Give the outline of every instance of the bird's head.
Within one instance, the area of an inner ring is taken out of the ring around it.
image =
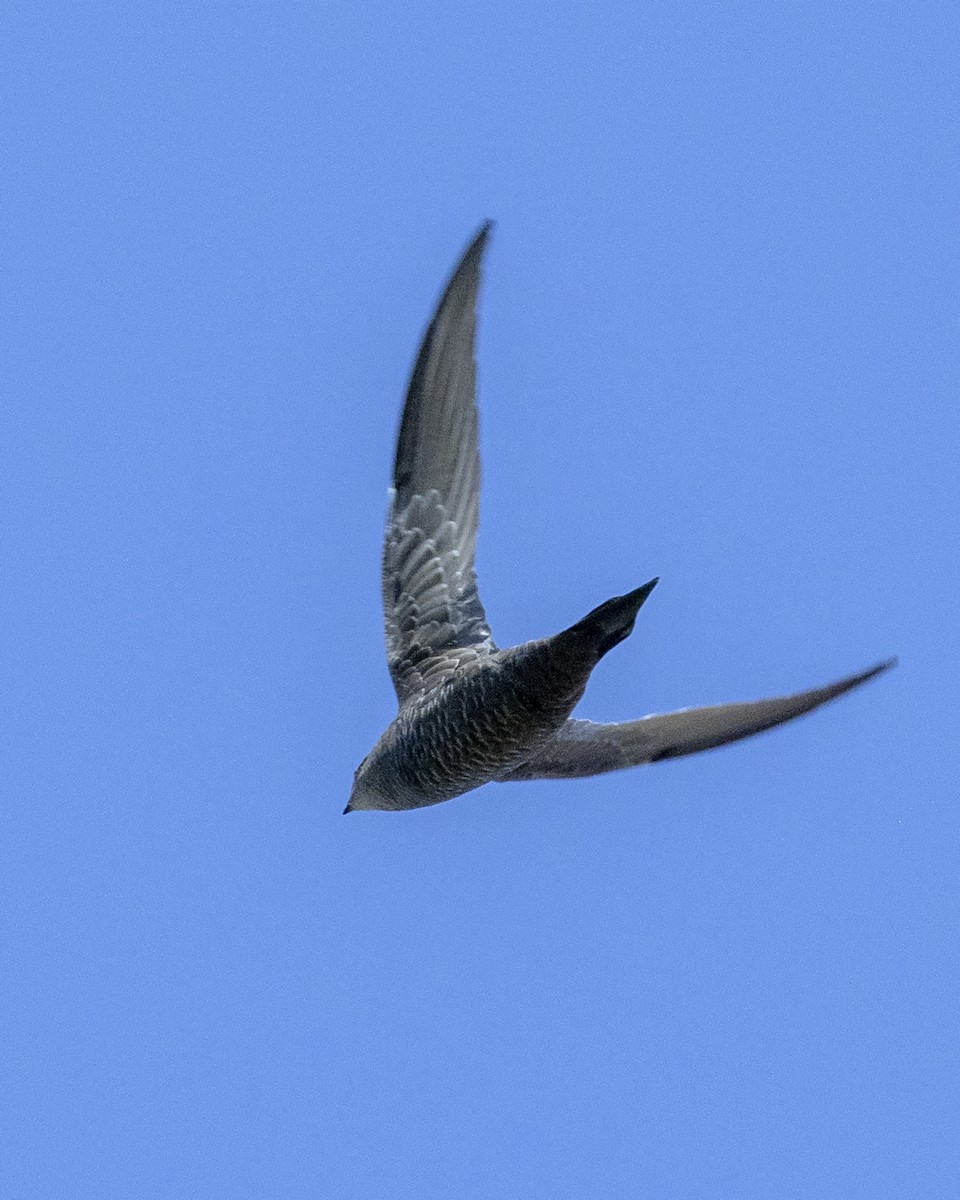
[[[386,796],[382,787],[378,786],[376,765],[373,754],[367,756],[356,770],[350,795],[344,814],[354,811],[365,810],[387,809],[393,807]]]

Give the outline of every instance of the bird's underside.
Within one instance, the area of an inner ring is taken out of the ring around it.
[[[398,436],[384,545],[382,579],[387,659],[399,702],[398,715],[356,772],[348,809],[407,809],[437,803],[490,782],[588,776],[693,753],[742,739],[797,717],[862,684],[893,665],[893,659],[831,684],[779,698],[683,710],[610,725],[569,718],[598,659],[631,632],[637,612],[657,580],[607,602],[562,633],[503,651],[494,645],[479,596],[474,568],[480,478],[474,352],[480,262],[490,227],[486,224],[470,244],[442,296],[424,338],[411,377]]]

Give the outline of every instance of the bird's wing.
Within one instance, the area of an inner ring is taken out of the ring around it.
[[[466,662],[495,650],[479,596],[474,568],[480,476],[474,347],[481,259],[491,226],[484,225],[464,253],[442,296],[422,342],[409,385],[399,431],[384,546],[382,578],[386,644],[389,669],[401,704],[434,686]]]
[[[894,665],[896,660],[889,660],[862,672],[828,685],[784,697],[676,711],[622,723],[601,724],[583,720],[568,720],[553,739],[531,759],[500,778],[505,781],[589,776],[694,753],[748,737],[802,715],[860,685]]]

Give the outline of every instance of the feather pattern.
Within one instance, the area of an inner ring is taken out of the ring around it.
[[[388,665],[401,703],[436,686],[453,671],[495,650],[479,595],[474,568],[480,480],[474,349],[481,256],[491,227],[487,224],[477,233],[446,288],[424,336],[411,377],[398,436],[383,554],[382,583]]]
[[[553,636],[501,650],[493,642],[478,592],[474,566],[480,478],[474,351],[481,257],[490,231],[486,224],[471,242],[445,290],[423,338],[410,381],[399,430],[384,543],[382,582],[387,659],[399,702],[398,714],[357,770],[347,809],[403,810],[434,804],[494,781],[587,776],[696,752],[746,737],[805,713],[861,684],[892,665],[892,661],[823,687],[776,699],[680,711],[613,725],[569,719],[599,659],[631,633],[637,614],[658,580],[602,603],[574,625]]]

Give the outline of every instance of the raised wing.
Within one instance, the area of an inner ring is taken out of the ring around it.
[[[552,741],[531,759],[501,778],[505,781],[589,776],[698,752],[754,735],[808,712],[858,686],[896,664],[895,658],[829,685],[788,696],[757,701],[675,711],[623,723],[601,724],[583,720],[568,720]]]
[[[442,296],[422,342],[410,381],[399,431],[384,546],[382,578],[386,644],[389,669],[401,704],[434,686],[470,660],[495,650],[479,598],[474,568],[480,477],[475,381],[474,342],[481,259],[491,226],[484,225],[464,254]]]

